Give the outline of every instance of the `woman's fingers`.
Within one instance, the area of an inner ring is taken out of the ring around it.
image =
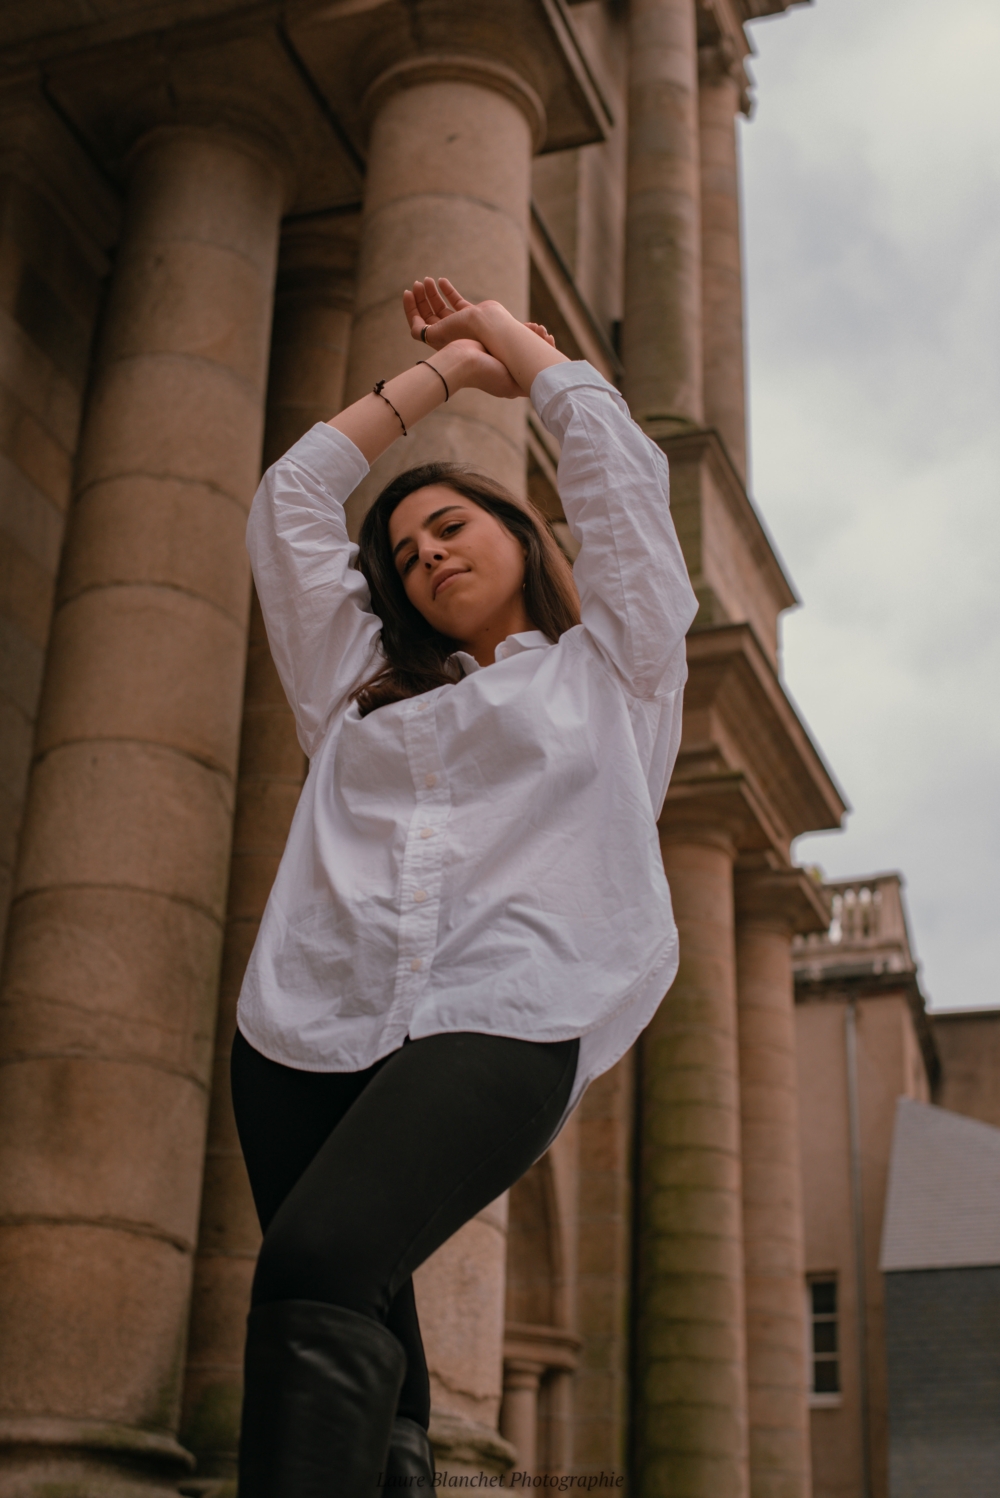
[[[556,343],[553,335],[542,325],[529,321],[524,324],[528,329],[540,337],[552,347],[556,347]]]
[[[429,296],[426,282],[422,280],[414,281],[413,294],[418,312],[425,322],[432,324],[439,320],[439,314]]]
[[[411,337],[420,341],[427,321],[420,315],[417,305],[416,299],[413,291],[406,289],[403,294],[403,310],[410,327]]]
[[[438,285],[445,296],[455,311],[460,311],[474,305],[461,295],[447,277],[441,276],[438,280]]]
[[[429,305],[439,320],[451,315],[455,309],[446,298],[439,286],[437,281],[432,277],[426,277],[423,283],[426,297]]]

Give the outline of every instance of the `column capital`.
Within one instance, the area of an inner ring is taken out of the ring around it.
[[[580,1337],[564,1328],[540,1324],[507,1322],[505,1326],[504,1349],[505,1368],[538,1367],[542,1372],[554,1369],[571,1372],[576,1369],[582,1343]]]
[[[360,105],[362,119],[368,128],[386,100],[401,89],[439,81],[464,82],[496,91],[513,101],[526,116],[531,131],[533,153],[539,151],[546,137],[547,123],[545,106],[536,89],[517,71],[503,62],[475,55],[442,52],[438,53],[427,52],[395,62],[374,79],[365,92]]]
[[[735,872],[735,912],[738,925],[760,927],[779,931],[789,936],[827,930],[830,918],[830,895],[804,868],[792,867],[783,869],[738,867]]]
[[[414,23],[414,7],[405,0],[378,0],[360,7],[354,0],[333,0],[320,8],[298,5],[286,21],[289,37],[320,92],[330,104],[356,152],[363,156],[373,115],[393,90],[425,81],[453,78],[495,89],[515,99],[531,121],[536,150],[558,150],[604,140],[612,115],[579,45],[574,28],[560,8],[546,0],[509,0],[502,6],[470,6],[463,0],[449,0],[420,8],[418,25]]]
[[[698,51],[698,63],[699,83],[702,88],[727,87],[732,90],[734,115],[738,111],[750,116],[752,103],[743,55],[729,36],[723,35],[714,43],[700,45]]]

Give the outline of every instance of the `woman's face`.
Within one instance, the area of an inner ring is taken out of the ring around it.
[[[530,628],[523,601],[524,555],[520,542],[490,513],[445,485],[434,485],[410,493],[390,516],[389,533],[394,561],[410,601],[433,627],[463,644],[474,654],[491,640],[498,644],[507,634]]]

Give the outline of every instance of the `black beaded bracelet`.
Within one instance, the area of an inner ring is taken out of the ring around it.
[[[383,392],[387,380],[381,379],[373,386],[373,393],[381,398],[390,408],[396,416],[400,424],[404,436],[408,435],[406,427],[400,414],[397,409],[389,399]]]

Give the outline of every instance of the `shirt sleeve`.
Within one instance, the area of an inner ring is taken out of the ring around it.
[[[557,483],[568,525],[581,550],[574,565],[583,625],[620,674],[630,692],[641,699],[659,697],[677,690],[686,678],[685,635],[698,609],[670,512],[668,466],[665,456],[632,419],[622,396],[585,361],[575,361],[543,369],[532,383],[531,400],[546,429],[562,444]]]
[[[369,470],[365,458],[347,436],[319,422],[265,473],[252,504],[247,529],[247,544],[272,656],[296,719],[298,738],[307,755],[313,755],[335,710],[376,666],[377,639],[382,625],[372,611],[367,583],[353,565],[359,550],[348,535],[343,503]]]

